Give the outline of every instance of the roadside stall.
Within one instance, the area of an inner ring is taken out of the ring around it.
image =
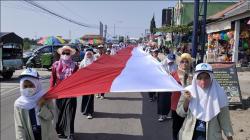
[[[83,40],[84,44],[99,45],[104,43],[103,38],[102,36],[98,35],[84,35],[81,39]]]
[[[208,18],[212,22],[207,23],[207,28],[206,26],[208,37],[206,57],[207,56],[206,62],[235,62],[237,66],[245,67],[249,67],[250,57],[250,22],[249,24],[250,18],[250,1],[241,1],[223,10]]]

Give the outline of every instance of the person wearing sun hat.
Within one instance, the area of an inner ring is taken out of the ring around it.
[[[14,106],[14,117],[15,129],[16,139],[19,140],[23,139],[28,140],[58,140],[56,132],[52,124],[52,121],[54,117],[53,110],[53,105],[51,101],[43,99],[43,95],[47,92],[43,89],[42,90],[42,85],[40,81],[40,77],[38,73],[35,69],[31,68],[27,68],[21,73],[20,78],[20,90],[21,96],[15,101]]]
[[[186,118],[179,133],[179,140],[219,140],[223,139],[222,136],[222,131],[228,140],[233,140],[233,131],[229,113],[228,104],[228,99],[224,90],[217,81],[214,77],[212,67],[210,64],[205,63],[201,63],[196,66],[195,71],[191,85],[187,86],[185,89],[186,91],[182,94],[177,107],[177,113],[181,116]]]
[[[76,110],[77,104],[77,99],[75,98],[65,98],[61,99],[56,99],[56,104],[58,115],[57,114],[56,125],[56,129],[59,136],[59,138],[68,138],[66,137],[73,139],[74,135],[74,123]],[[58,54],[60,54],[60,58],[59,61],[54,62],[52,66],[52,71],[50,81],[50,88],[52,88],[57,85],[62,81],[66,79],[78,70],[78,66],[72,59],[72,57],[76,52],[77,51],[69,46],[63,46],[57,50]]]
[[[187,53],[183,53],[180,57],[178,66],[177,71],[171,73],[171,74],[176,81],[181,85],[184,87],[185,87],[191,84],[192,80],[192,76],[191,69],[192,59],[191,55]],[[181,94],[180,92],[172,92],[171,101],[171,109],[173,122],[172,125],[172,134],[173,140],[178,140],[178,134],[180,129],[181,129],[184,119],[184,118],[180,116],[176,113],[177,105],[179,101]]]

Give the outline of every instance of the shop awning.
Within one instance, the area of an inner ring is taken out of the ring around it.
[[[206,27],[207,33],[211,33],[220,31],[225,30],[231,29],[231,21],[220,21],[222,22],[211,23],[213,24],[208,24]]]
[[[210,17],[210,19],[214,19],[217,20],[208,24],[207,25],[207,33],[211,33],[225,30],[230,29],[231,29],[231,24],[234,20],[235,21],[249,17],[250,11],[250,2],[245,1],[241,1],[236,4],[231,6],[224,10]]]

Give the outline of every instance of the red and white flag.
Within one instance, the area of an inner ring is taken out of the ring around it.
[[[183,90],[183,87],[179,85],[173,77],[167,73],[159,62],[150,55],[146,53],[139,47],[128,47],[121,50],[115,55],[105,55],[100,58],[96,61],[90,65],[78,71],[55,87],[49,90],[47,94],[46,93],[46,98],[58,98],[75,97],[85,95],[100,93],[106,93],[133,92],[154,92],[175,91],[179,91]]]

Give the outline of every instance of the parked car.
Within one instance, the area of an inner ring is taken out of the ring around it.
[[[26,65],[26,63],[31,56],[32,56],[33,52],[34,51],[25,51],[27,52],[23,52],[23,64]]]
[[[57,52],[57,49],[65,45],[66,44],[63,44],[59,45],[52,45],[42,46],[34,50],[31,57],[30,57],[26,63],[26,67],[44,68],[50,69],[52,64],[56,61],[59,60],[59,56]],[[79,50],[77,46],[74,46],[70,44],[69,46],[70,46],[75,49],[76,49],[77,52],[76,53],[73,57],[73,60],[77,62],[79,62],[80,61]],[[46,64],[47,65],[43,65],[42,61],[43,62],[45,62],[43,59],[43,58],[47,58],[51,60],[46,60]],[[51,56],[52,57],[47,57],[47,56]],[[51,62],[48,62],[49,61]]]

